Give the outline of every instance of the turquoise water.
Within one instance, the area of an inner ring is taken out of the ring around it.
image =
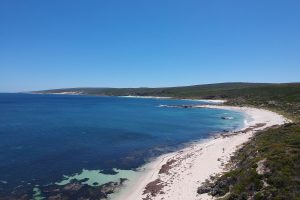
[[[0,192],[5,193],[20,185],[28,185],[65,184],[70,180],[87,178],[84,184],[97,185],[118,179],[132,176],[133,170],[142,165],[148,160],[163,153],[173,151],[188,142],[208,137],[212,134],[225,130],[232,130],[243,126],[244,115],[238,112],[210,109],[175,108],[159,107],[163,105],[199,104],[200,102],[185,100],[159,99],[148,99],[117,97],[108,97],[61,95],[8,94],[0,94],[0,182]],[[222,120],[221,116],[229,116],[234,118],[230,120]]]

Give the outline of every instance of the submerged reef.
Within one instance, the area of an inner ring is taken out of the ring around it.
[[[109,182],[102,185],[97,186],[97,182],[94,186],[82,183],[87,180],[78,180],[74,179],[65,185],[49,184],[51,185],[36,187],[32,188],[32,186],[19,186],[14,189],[11,193],[7,194],[0,194],[0,199],[13,200],[32,200],[30,199],[39,200],[47,199],[50,200],[69,200],[80,199],[84,200],[91,199],[107,199],[108,195],[118,190],[123,184],[128,179],[124,178],[120,178],[118,182]]]

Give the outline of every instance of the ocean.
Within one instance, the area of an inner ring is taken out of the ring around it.
[[[135,173],[135,169],[141,166],[151,159],[164,153],[171,152],[190,142],[207,138],[214,134],[239,128],[243,126],[245,116],[241,113],[227,110],[171,107],[164,107],[160,105],[187,105],[202,104],[203,102],[188,100],[145,98],[110,97],[70,95],[14,94],[0,94],[0,196],[11,195],[13,191],[17,191],[23,188],[21,192],[32,191],[32,193],[28,192],[28,197],[40,195],[37,191],[40,187],[52,185],[64,185],[79,179],[83,185],[97,186],[123,178],[130,179]],[[231,117],[224,121],[224,116]]]

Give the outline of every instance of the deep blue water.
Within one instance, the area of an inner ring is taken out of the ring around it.
[[[141,165],[149,158],[180,146],[180,145],[190,141],[208,137],[212,133],[220,132],[224,129],[235,129],[241,126],[243,122],[243,115],[237,112],[209,109],[188,109],[159,107],[160,104],[174,105],[181,104],[200,104],[197,102],[184,100],[146,99],[111,97],[59,95],[11,94],[0,94],[0,181],[6,181],[8,186],[15,187],[23,182],[43,185],[51,182],[55,182],[61,179],[63,174],[69,175],[85,169],[110,169],[114,168],[125,169],[133,169]],[[234,120],[221,120],[224,115],[234,116]]]

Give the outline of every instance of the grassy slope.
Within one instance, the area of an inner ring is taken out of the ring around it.
[[[263,84],[241,83],[226,83],[222,84],[214,84],[167,88],[125,88],[121,89],[107,88],[79,88],[45,91],[41,92],[52,92],[73,91],[91,95],[130,95],[153,96],[169,96],[179,98],[187,98],[228,99],[227,104],[231,105],[246,106],[252,106],[270,109],[283,114],[294,121],[294,124],[274,128],[260,132],[255,137],[236,153],[232,160],[236,167],[222,176],[214,183],[215,193],[220,196],[230,191],[229,195],[220,198],[227,199],[265,199],[300,200],[300,83],[280,84]],[[265,165],[270,171],[262,175],[257,174],[256,170],[258,161],[266,158]]]

